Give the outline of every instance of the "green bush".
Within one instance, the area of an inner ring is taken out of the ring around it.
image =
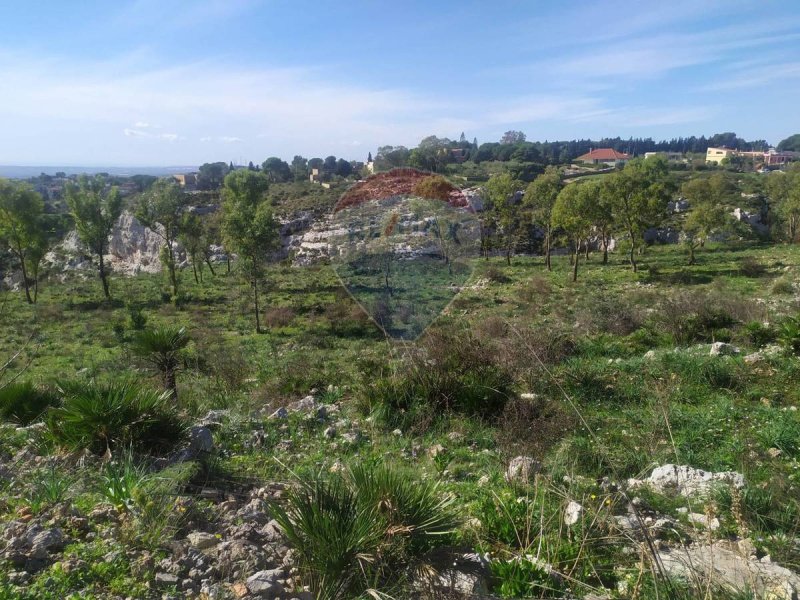
[[[554,580],[540,564],[526,558],[520,557],[505,561],[492,561],[491,570],[494,591],[504,598],[535,598],[562,597],[563,592]]]
[[[750,344],[757,348],[763,347],[777,340],[777,332],[770,326],[758,321],[751,321],[745,325],[745,333]]]
[[[418,348],[410,351],[405,360],[396,370],[363,380],[362,391],[366,405],[380,420],[393,427],[410,427],[425,425],[425,421],[451,412],[488,419],[498,419],[506,402],[513,394],[514,378],[506,366],[499,364],[488,347],[468,333],[431,331]]]
[[[136,305],[132,303],[128,303],[126,306],[129,318],[130,328],[135,331],[140,331],[145,329],[147,321],[147,316],[144,314],[143,307]]]
[[[420,567],[429,551],[446,543],[457,524],[452,508],[453,498],[440,495],[437,484],[429,481],[418,481],[405,474],[386,467],[359,466],[344,475],[336,474],[327,479],[315,478],[301,481],[298,487],[289,492],[283,505],[273,505],[273,514],[297,553],[304,580],[318,599],[329,600],[358,597],[369,590],[394,591],[401,589],[412,567]]]
[[[778,295],[788,295],[794,293],[794,288],[793,284],[791,280],[787,278],[778,278],[774,283],[772,289],[772,293]]]
[[[778,338],[782,346],[788,351],[796,355],[800,355],[800,316],[795,317],[788,317],[781,323],[778,335]]]
[[[0,420],[13,422],[24,426],[28,425],[39,418],[49,408],[57,404],[57,396],[50,391],[36,386],[30,382],[14,383],[0,388]]]
[[[74,449],[88,449],[93,452],[100,453],[120,447],[132,446],[153,452],[172,447],[182,436],[185,425],[172,407],[171,395],[167,392],[161,393],[128,380],[105,384],[76,382],[62,385],[63,399],[61,407],[51,410],[47,417],[48,427],[55,440],[63,446]]]

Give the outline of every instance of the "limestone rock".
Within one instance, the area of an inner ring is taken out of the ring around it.
[[[539,471],[541,466],[539,462],[530,457],[524,456],[517,456],[509,462],[506,472],[506,480],[510,482],[526,482]]]
[[[739,348],[728,343],[722,342],[714,342],[711,346],[709,354],[712,356],[730,356],[735,355],[741,353]]]
[[[722,472],[710,472],[684,465],[665,464],[654,469],[649,477],[643,480],[628,479],[628,487],[633,488],[645,485],[660,493],[675,493],[685,497],[696,495],[706,495],[717,484],[727,485],[739,489],[744,488],[744,477],[739,473],[730,471]]]

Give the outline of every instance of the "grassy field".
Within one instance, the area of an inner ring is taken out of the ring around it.
[[[635,275],[619,253],[606,266],[593,254],[573,284],[567,257],[554,257],[554,271],[546,272],[539,257],[514,257],[511,267],[499,258],[475,260],[472,277],[425,336],[415,343],[387,340],[342,288],[331,266],[272,268],[263,301],[266,333],[255,334],[250,292],[235,273],[220,273],[199,286],[184,272],[182,300],[177,307],[163,301],[163,281],[159,274],[112,280],[113,303],[103,303],[98,280],[44,281],[37,306],[26,305],[20,293],[5,293],[0,314],[0,359],[23,349],[8,371],[44,387],[130,376],[158,388],[160,380],[131,352],[135,315],[145,315],[148,328],[165,323],[185,326],[192,340],[181,357],[178,412],[191,422],[213,409],[230,410],[214,434],[215,456],[193,473],[174,473],[172,493],[194,498],[197,512],[212,506],[199,492],[210,487],[232,495],[268,482],[292,482],[345,464],[390,465],[420,480],[434,480],[455,497],[460,524],[448,543],[493,554],[494,593],[503,597],[555,597],[567,590],[579,597],[604,590],[618,598],[654,598],[660,582],[643,564],[633,542],[606,524],[626,510],[627,497],[614,486],[666,462],[744,474],[746,485],[740,494],[720,493],[693,511],[711,513],[720,521],[719,529],[700,534],[715,539],[750,538],[761,553],[794,570],[800,570],[800,360],[781,351],[747,363],[742,357],[778,340],[781,320],[800,311],[800,246],[745,244],[706,247],[691,268],[681,247],[648,247]],[[21,587],[8,580],[8,569],[0,568],[0,598],[148,597],[154,567],[133,568],[123,549],[132,545],[124,537],[87,539],[76,534],[64,553],[82,559],[80,570],[63,571],[64,557]],[[28,506],[47,473],[41,467],[16,476],[14,484],[0,488],[0,520],[11,523]],[[351,439],[324,433],[330,424],[293,413],[284,421],[269,420],[269,413],[310,393],[322,404],[339,407],[337,430],[355,432]],[[77,471],[62,497],[86,513],[104,498],[96,486],[101,466]],[[541,463],[541,474],[526,484],[505,481],[507,461],[522,454]],[[680,511],[686,500],[642,492],[640,502],[694,530]],[[0,455],[10,458],[32,443],[25,433],[8,427],[0,438]],[[560,516],[569,499],[583,504],[585,517],[567,532]],[[41,456],[65,456],[54,441],[44,434],[35,440]],[[742,350],[736,356],[710,356],[708,347],[715,341],[729,342]],[[134,544],[162,557],[168,540],[158,538]],[[691,585],[675,584],[671,597],[698,597]],[[540,572],[539,559],[560,573],[558,586]],[[176,521],[167,538],[186,534],[186,525]],[[96,558],[117,551],[117,558],[96,563]],[[480,382],[468,377],[480,367]]]

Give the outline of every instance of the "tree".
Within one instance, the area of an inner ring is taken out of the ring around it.
[[[176,374],[181,364],[181,352],[188,344],[190,339],[184,327],[163,326],[138,332],[134,338],[132,348],[134,353],[147,360],[150,364],[161,376],[165,390],[172,392],[173,398],[177,401],[178,394],[177,389]]]
[[[603,249],[603,258],[602,262],[604,265],[608,263],[608,247],[610,243],[611,233],[614,226],[614,220],[611,201],[608,189],[604,182],[600,183],[594,182],[588,182],[584,185],[592,186],[595,200],[590,207],[592,223],[598,231]]]
[[[588,238],[593,225],[591,218],[591,206],[595,202],[596,190],[593,186],[574,183],[563,187],[558,194],[552,209],[552,224],[554,228],[562,227],[574,245],[574,255],[572,280],[576,282],[577,278],[581,241],[585,241],[588,246]]]
[[[797,241],[800,230],[800,165],[794,164],[785,172],[777,172],[770,174],[767,180],[767,190],[771,201],[775,206],[775,213],[786,228],[786,235],[789,242]]]
[[[308,160],[299,155],[294,155],[291,165],[291,170],[295,181],[303,181],[307,180],[308,174]]]
[[[716,231],[722,229],[729,220],[723,204],[727,190],[719,181],[714,179],[716,175],[706,179],[695,178],[684,183],[681,189],[681,193],[690,203],[691,209],[684,222],[682,228],[683,235],[689,252],[689,265],[695,264],[695,249],[704,246],[709,236]]]
[[[800,133],[788,137],[780,142],[777,147],[777,150],[782,151],[787,151],[800,152]]]
[[[105,179],[99,175],[92,178],[83,175],[78,180],[77,185],[69,183],[65,191],[67,204],[73,217],[78,235],[80,239],[99,260],[99,274],[106,299],[110,299],[110,289],[104,259],[108,246],[108,238],[122,211],[122,199],[117,188],[113,186],[107,190]]]
[[[163,239],[164,243],[160,256],[162,263],[167,271],[172,291],[172,301],[177,304],[179,280],[175,252],[176,243],[181,230],[183,214],[187,204],[187,199],[181,187],[172,178],[164,178],[155,183],[149,191],[141,196],[139,203],[135,211],[135,215],[140,222],[152,230]]]
[[[183,214],[179,235],[179,239],[185,248],[191,262],[194,276],[196,283],[203,283],[203,263],[207,262],[213,273],[213,268],[210,264],[209,249],[209,243],[205,224],[202,218],[195,213],[189,212]]]
[[[44,202],[41,196],[28,186],[23,184],[12,184],[4,180],[0,180],[0,239],[6,243],[10,251],[20,264],[24,292],[28,303],[35,304],[38,298],[38,272],[41,261],[48,248],[50,239],[45,222]],[[33,285],[33,293],[31,293],[31,281]]]
[[[504,133],[500,140],[500,144],[515,144],[526,141],[526,135],[521,131],[513,130],[509,130]]]
[[[351,163],[343,158],[339,158],[336,162],[335,170],[335,174],[341,177],[345,178],[351,175],[353,171],[353,167]]]
[[[630,237],[629,261],[634,272],[638,269],[635,254],[645,230],[649,227],[657,225],[666,214],[666,206],[674,187],[669,175],[667,161],[661,157],[652,157],[645,160],[637,159],[632,160],[620,171],[607,176],[606,180],[608,199],[615,224],[623,229]]]
[[[553,227],[552,222],[552,211],[559,193],[563,187],[562,175],[560,171],[553,167],[548,167],[545,172],[527,186],[523,200],[523,205],[527,211],[533,225],[537,226],[543,229],[545,233],[544,245],[545,263],[547,269],[551,271],[551,252]]]
[[[262,166],[263,171],[267,176],[270,182],[277,183],[282,183],[290,181],[292,178],[292,171],[286,162],[277,157],[269,157],[264,162]]]
[[[259,312],[259,281],[264,277],[267,264],[273,251],[279,247],[280,242],[279,227],[265,198],[270,183],[263,173],[244,171],[237,171],[226,176],[223,192],[223,234],[226,241],[226,247],[238,254],[240,265],[253,290],[255,320],[257,333],[261,332]]]
[[[220,188],[227,173],[234,169],[233,164],[229,165],[223,162],[216,162],[212,163],[205,163],[199,167],[198,171],[197,184],[199,190],[216,190]]]
[[[375,159],[375,164],[376,170],[388,170],[394,168],[403,167],[407,165],[410,152],[405,146],[387,146],[378,147]]]
[[[508,173],[494,174],[486,184],[485,191],[489,206],[487,211],[496,229],[502,236],[504,244],[507,264],[511,265],[511,258],[516,242],[519,231],[519,213],[514,205],[514,199],[516,192],[522,187],[523,183],[515,179]]]

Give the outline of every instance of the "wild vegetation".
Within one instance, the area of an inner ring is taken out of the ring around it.
[[[800,569],[800,252],[792,219],[797,174],[674,173],[659,160],[638,163],[601,177],[568,182],[552,168],[526,186],[510,173],[487,181],[484,252],[470,259],[458,294],[417,341],[392,340],[364,313],[327,263],[301,267],[274,260],[280,202],[298,200],[269,180],[285,176],[280,165],[224,174],[221,216],[191,224],[179,193],[160,184],[132,204],[163,233],[165,273],[112,279],[102,266],[100,284],[75,272],[25,275],[39,292],[3,290],[0,309],[0,598],[312,597],[325,599],[410,597],[591,598],[755,598],[775,591],[758,569],[787,568],[780,583],[791,585]],[[119,205],[113,190],[84,181],[69,193],[78,233],[91,250]],[[194,269],[206,262],[212,239],[237,253],[230,270],[216,267],[207,277],[181,277],[169,248],[188,237],[199,241],[189,260]],[[674,557],[687,555],[699,565],[715,551],[752,575],[743,588],[713,569],[679,572]],[[680,478],[662,486],[650,474],[663,465],[683,465],[709,472],[703,489],[685,493]],[[729,217],[733,207],[763,208],[767,231],[747,233]],[[654,244],[645,232],[653,226],[683,232],[682,244]],[[426,194],[444,199],[450,182],[423,178]],[[684,212],[666,210],[680,190],[690,203]],[[24,188],[0,187],[3,201]],[[24,223],[38,223],[37,206]],[[13,231],[2,235],[13,251]]]

